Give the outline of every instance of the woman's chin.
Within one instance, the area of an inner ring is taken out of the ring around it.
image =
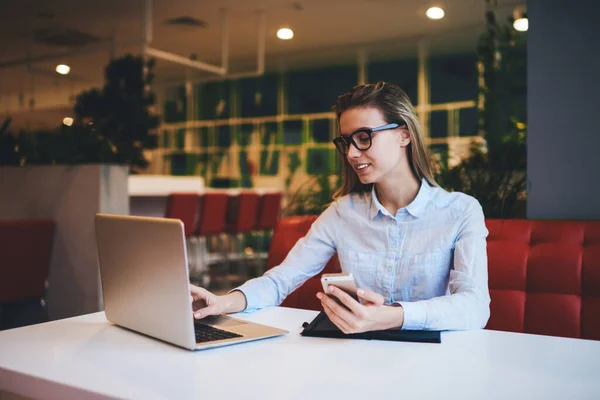
[[[361,183],[362,184],[364,185],[374,183],[373,179],[368,177],[369,176],[361,176],[359,175],[358,177]]]

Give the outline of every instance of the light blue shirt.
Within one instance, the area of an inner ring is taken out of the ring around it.
[[[268,271],[261,277],[250,280],[236,290],[242,291],[246,297],[248,311],[279,304],[292,292],[310,278],[321,272],[328,260],[337,252],[342,270],[353,274],[358,287],[368,289],[383,295],[386,305],[399,304],[404,308],[404,329],[422,330],[455,330],[484,328],[489,317],[489,302],[486,243],[487,231],[481,206],[477,200],[463,193],[449,192],[437,187],[432,187],[424,179],[417,196],[409,205],[392,215],[379,203],[374,189],[371,193],[352,193],[336,200],[320,215],[304,238],[300,239],[286,257],[282,264]]]

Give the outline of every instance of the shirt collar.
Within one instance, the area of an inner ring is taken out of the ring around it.
[[[411,203],[404,208],[409,213],[415,217],[418,218],[423,215],[427,204],[431,196],[432,189],[428,182],[424,179],[422,179],[421,185],[416,197]],[[374,219],[379,213],[392,217],[393,217],[382,205],[378,200],[375,189],[375,185],[374,184],[371,193],[371,200],[372,198],[369,214],[370,219]]]

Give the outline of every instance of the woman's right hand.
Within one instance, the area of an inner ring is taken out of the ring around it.
[[[247,305],[245,296],[241,291],[237,290],[223,296],[218,296],[203,288],[190,284],[190,291],[193,314],[195,319],[200,319],[212,315],[219,315],[225,313],[233,313],[243,311]]]
[[[193,314],[195,319],[200,319],[212,315],[218,315],[225,312],[222,298],[214,294],[203,288],[194,285],[190,285],[190,293],[191,297]]]

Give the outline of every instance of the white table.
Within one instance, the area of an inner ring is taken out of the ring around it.
[[[309,398],[374,400],[379,399],[600,399],[600,342],[490,331],[448,332],[442,334],[442,344],[409,343],[310,338],[300,337],[301,323],[315,317],[316,312],[282,308],[272,308],[240,317],[290,330],[290,334],[282,337],[204,351],[192,352],[113,326],[99,313],[8,331],[0,332],[0,389],[28,397],[58,399],[77,398],[196,399],[305,399]]]

